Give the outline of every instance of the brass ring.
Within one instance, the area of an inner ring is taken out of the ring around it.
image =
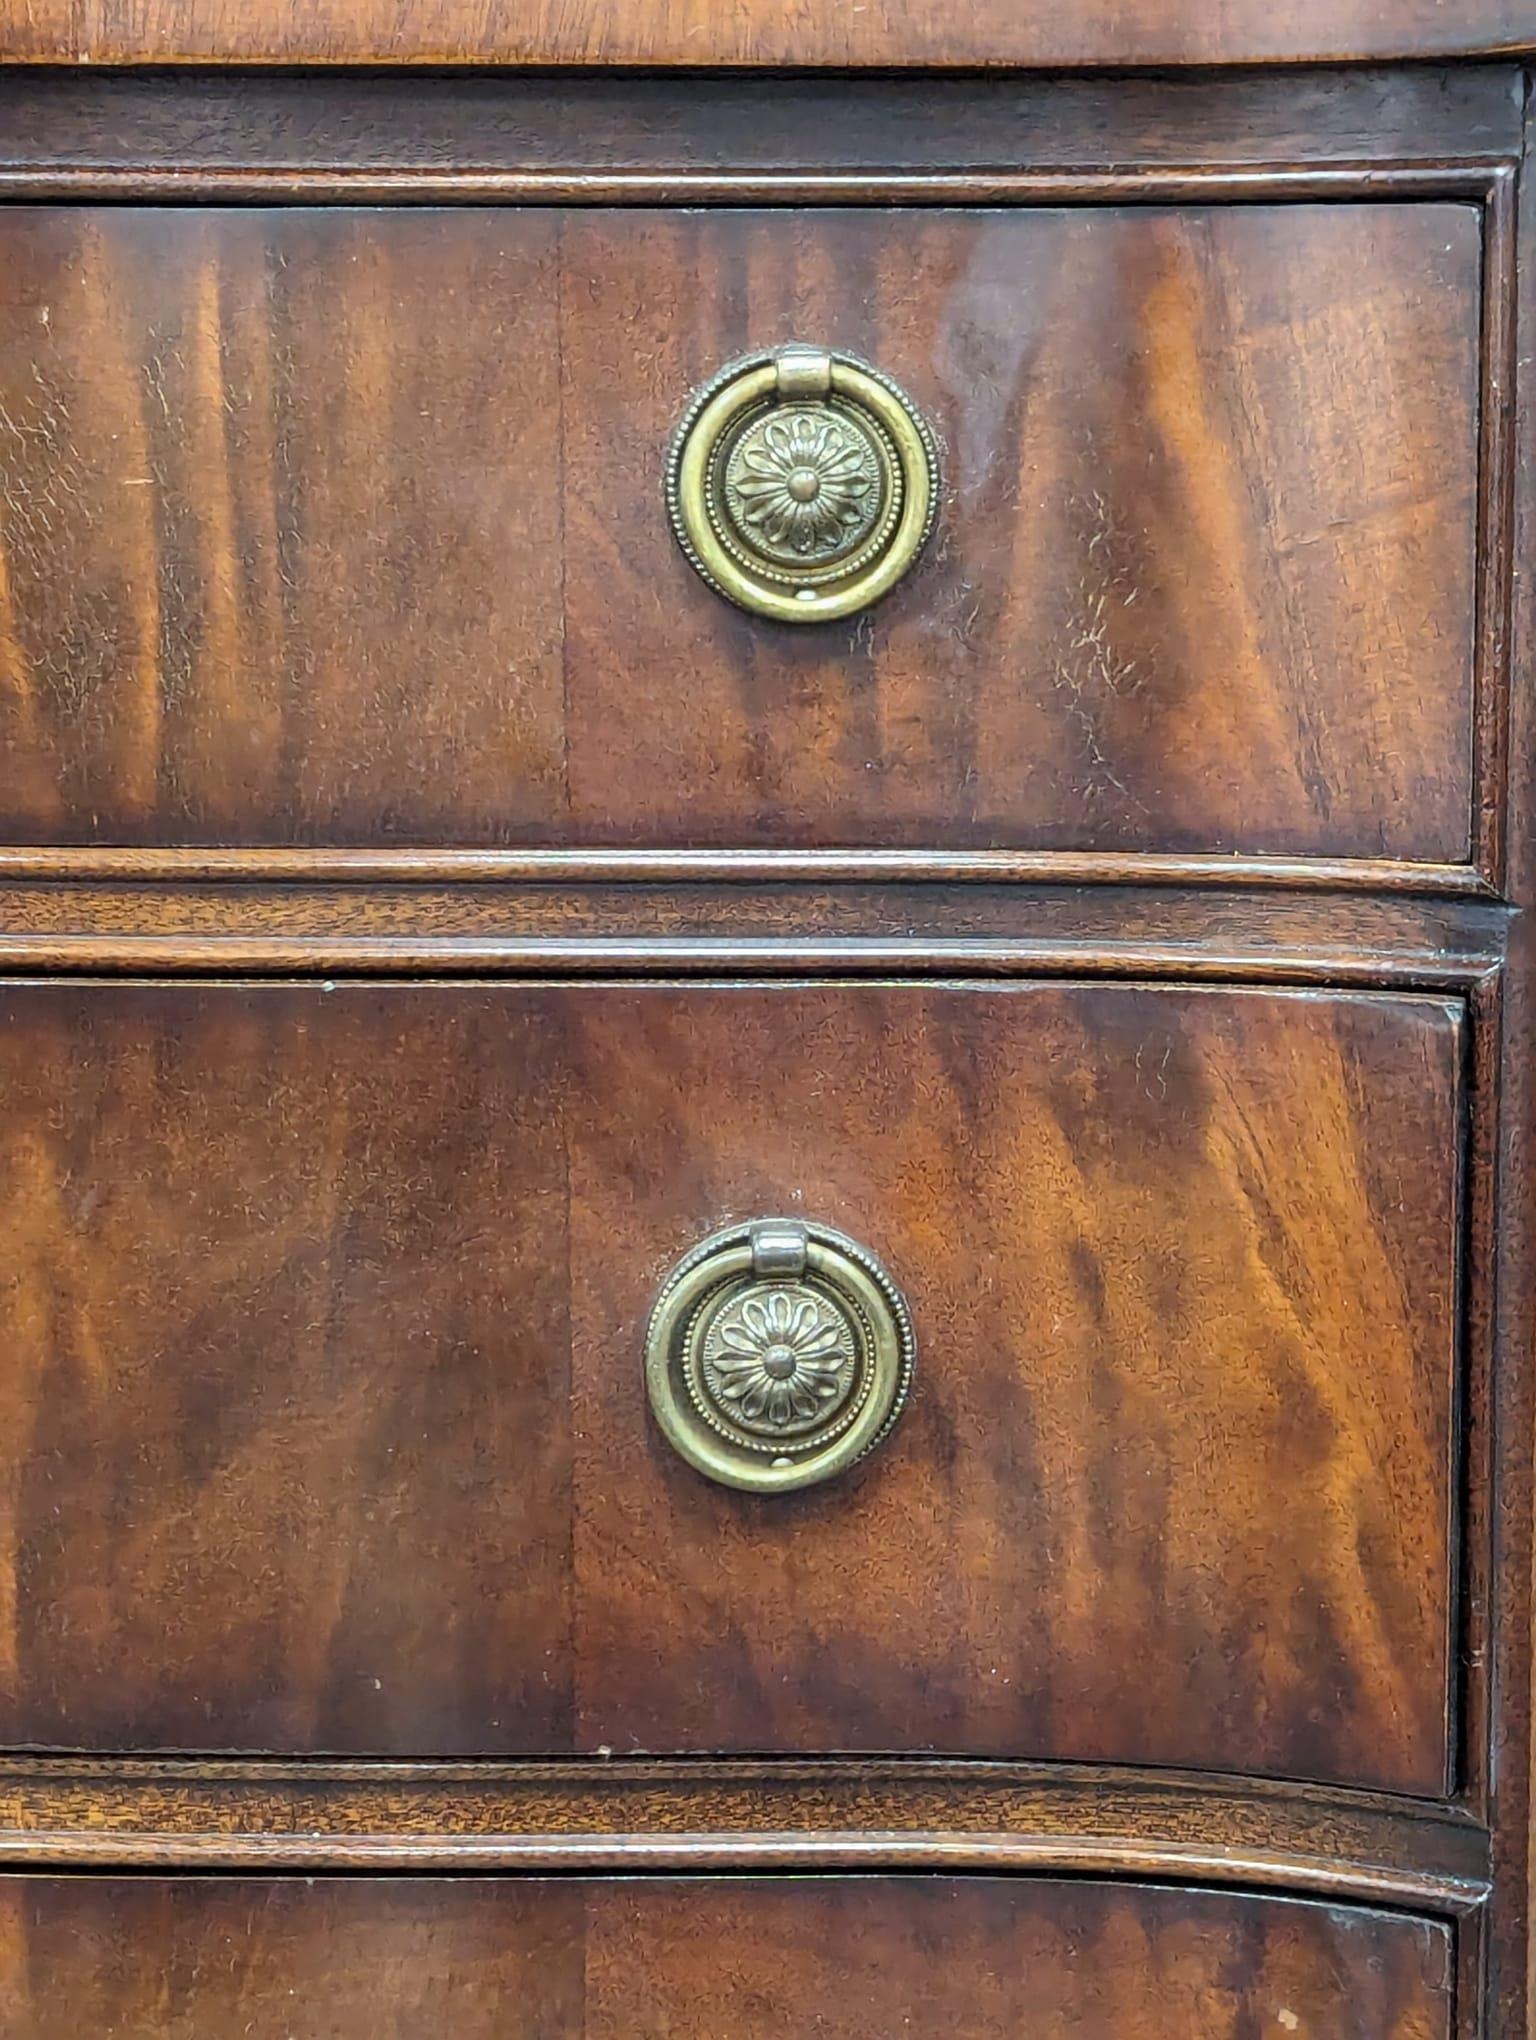
[[[791,345],[731,364],[695,393],[673,437],[666,469],[666,500],[674,532],[687,558],[710,587],[751,612],[789,623],[823,622],[849,616],[882,599],[914,564],[933,526],[938,494],[937,448],[932,431],[897,384],[854,357]]]
[[[697,1471],[731,1488],[763,1494],[789,1492],[831,1479],[865,1456],[888,1435],[906,1403],[915,1364],[915,1342],[905,1301],[875,1256],[839,1232],[794,1221],[767,1220],[734,1227],[706,1239],[677,1265],[656,1299],[647,1331],[645,1369],[650,1405],[669,1444]]]

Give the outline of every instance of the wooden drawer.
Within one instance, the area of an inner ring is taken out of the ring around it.
[[[1247,853],[1465,863],[1473,852],[1483,210],[1448,198],[1220,206],[686,208],[9,206],[0,220],[0,507],[9,603],[0,676],[0,843],[85,845],[619,846]],[[742,616],[701,583],[674,544],[660,497],[665,446],[690,392],[735,355],[801,338],[867,357],[902,383],[939,434],[943,483],[936,536],[916,570],[866,616],[805,629]]]
[[[7,2040],[206,2040],[215,2033],[253,2040],[435,2040],[450,2030],[457,2040],[804,2040],[864,2040],[898,2033],[916,2040],[1166,2040],[1363,2040],[1450,2040],[1453,1937],[1445,1925],[1377,1911],[1187,1890],[1092,1883],[929,1879],[648,1881],[310,1880],[85,1877],[0,1881],[0,1976],[7,1986]]]
[[[1377,8],[1142,0],[833,9],[771,33],[906,75],[660,69],[768,60],[764,0],[479,13],[354,0],[295,12],[28,0],[0,91],[0,2040],[438,2039],[1521,2040],[1531,2026],[1533,1010],[1532,475],[1531,0]],[[762,505],[780,537],[825,493],[860,561],[914,541],[877,605],[808,624],[826,586],[799,556],[748,615],[708,584]],[[764,379],[705,464],[670,437],[738,356]],[[864,453],[805,441],[864,382]],[[154,68],[223,52],[272,69]]]
[[[1442,1794],[1450,1782],[1462,1005],[1432,996],[1063,984],[703,984],[674,985],[12,984],[0,1001],[1,1529],[6,1613],[0,1736],[9,1745],[398,1754],[915,1751],[1193,1766]],[[920,1354],[912,1404],[888,1441],[845,1478],[794,1495],[741,1495],[684,1465],[648,1418],[641,1366],[647,1309],[667,1268],[716,1226],[780,1212],[835,1226],[878,1252],[908,1297]]]

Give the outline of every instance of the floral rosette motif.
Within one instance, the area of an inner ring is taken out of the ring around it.
[[[748,427],[730,455],[727,478],[727,501],[731,517],[746,543],[783,560],[812,566],[834,560],[862,542],[873,529],[882,507],[881,467],[871,440],[850,421],[827,409],[780,410]]]
[[[814,1425],[833,1415],[850,1390],[855,1352],[849,1325],[831,1304],[807,1290],[776,1289],[751,1292],[722,1314],[710,1336],[707,1369],[708,1386],[723,1415],[754,1432],[786,1435]]]

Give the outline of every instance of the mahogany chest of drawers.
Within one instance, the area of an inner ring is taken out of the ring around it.
[[[1536,15],[1524,2],[1260,5],[741,7],[17,5],[0,5],[0,1765],[0,2040],[806,2040],[1528,2040],[1532,1713],[1533,1197],[1533,280],[1525,102]]]

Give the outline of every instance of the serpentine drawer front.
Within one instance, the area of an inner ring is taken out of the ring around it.
[[[207,2039],[210,2034],[279,2033],[265,2015],[280,2000],[295,2031],[337,2040],[450,2031],[456,2039],[719,2040],[723,2029],[750,2032],[754,2040],[868,2040],[923,2020],[922,2032],[962,2031],[968,2040],[1080,2040],[1085,2032],[1129,2040],[1223,2040],[1244,2032],[1396,2035],[1449,2040],[1450,1938],[1444,1927],[1375,1911],[1133,1886],[915,1879],[675,1882],[364,1881],[96,1879],[0,1882],[0,1961],[19,1981],[10,2005],[31,2040]],[[728,2003],[750,2005],[750,2025],[722,2029]]]
[[[20,207],[0,218],[0,341],[13,524],[9,626],[31,682],[3,724],[0,840],[121,843],[914,846],[1284,853],[1464,862],[1470,857],[1481,233],[1476,206],[1375,204],[980,211],[156,210]],[[762,617],[747,621],[688,564],[662,497],[670,444],[696,389],[754,345],[830,348],[870,399],[811,396],[754,426],[712,519],[701,468],[687,552]]]
[[[1447,1786],[1451,1563],[1459,1507],[1453,1446],[1459,1016],[1432,997],[1089,986],[714,987],[10,987],[0,1004],[11,1417],[0,1436],[23,1613],[0,1735],[22,1745],[414,1755],[578,1751],[895,1751],[1189,1765],[1439,1794]],[[678,1454],[647,1406],[646,1319],[669,1268],[735,1212],[814,1218],[809,1270],[776,1231],[705,1259],[672,1322],[713,1310],[677,1399],[698,1438],[774,1492],[740,1494]],[[883,1444],[834,1478],[795,1490],[796,1455],[857,1439],[882,1316],[897,1382],[918,1350],[909,1406]]]
[[[609,0],[609,4],[0,0],[0,2040],[1536,2040],[1532,1609],[1536,1564],[1536,695],[1536,196],[1526,187],[1536,0],[877,0]]]

